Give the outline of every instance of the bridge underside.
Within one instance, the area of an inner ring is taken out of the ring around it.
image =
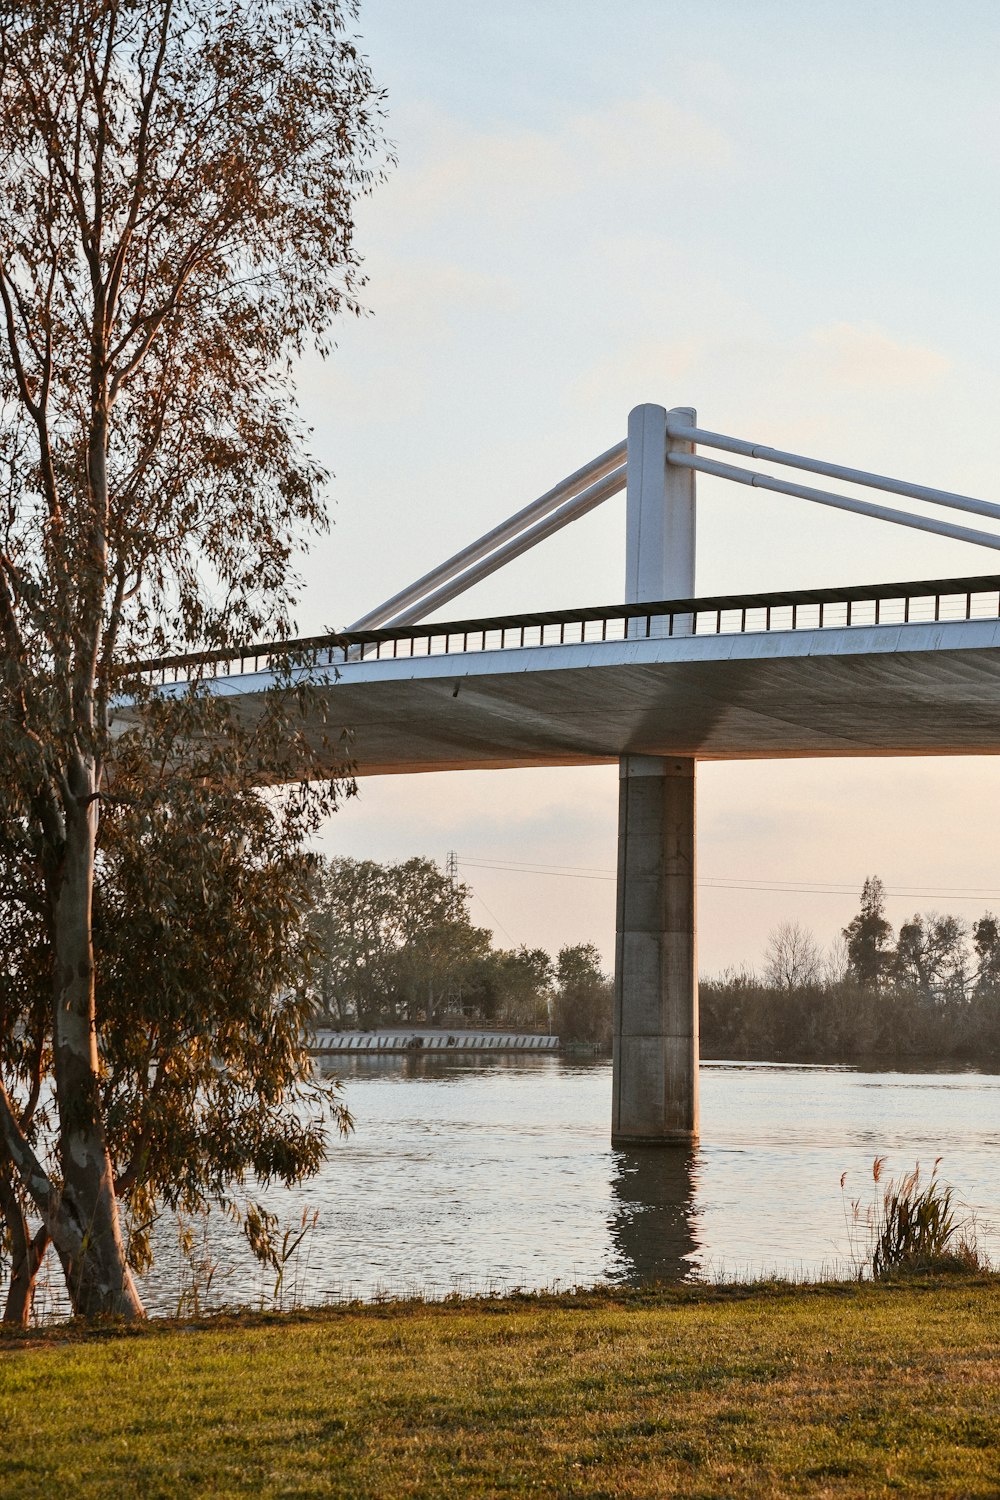
[[[323,692],[328,710],[327,733],[348,727],[358,775],[615,762],[623,755],[682,756],[708,759],[969,754],[996,753],[1000,747],[1000,622],[969,622],[620,642],[349,663]],[[267,674],[215,680],[217,690],[240,701],[249,718]]]

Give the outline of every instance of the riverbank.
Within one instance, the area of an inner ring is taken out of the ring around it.
[[[590,1497],[831,1495],[995,1496],[1000,1490],[1000,1277],[975,1277],[890,1285],[700,1287],[341,1308],[287,1316],[249,1316],[111,1330],[64,1329],[0,1338],[0,1485],[4,1497],[327,1495],[359,1500],[545,1495]]]

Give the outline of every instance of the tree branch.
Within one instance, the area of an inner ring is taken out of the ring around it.
[[[5,1084],[0,1079],[0,1138],[26,1190],[48,1224],[58,1213],[59,1202],[56,1190],[19,1125],[12,1108]]]

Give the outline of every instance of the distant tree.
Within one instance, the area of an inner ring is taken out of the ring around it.
[[[774,965],[764,977],[745,967],[702,978],[700,985],[701,1040],[705,1056],[841,1062],[863,1057],[976,1059],[994,1066],[1000,1055],[1000,921],[988,911],[969,928],[958,916],[924,912],[901,924],[897,946],[890,946],[891,930],[884,916],[882,884],[866,880],[861,913],[850,923],[809,986],[798,990],[784,982],[795,964]],[[771,938],[778,957],[797,946],[780,927]],[[865,973],[879,982],[864,983]]]
[[[729,966],[716,976],[701,976],[699,980],[699,1016],[700,1042],[704,1056],[734,1058],[766,1056],[772,1048],[770,1024],[762,998],[764,987],[758,975],[748,966]]]
[[[847,941],[842,930],[836,934],[826,953],[822,967],[822,976],[826,984],[833,986],[841,985],[847,980],[849,972],[849,958]]]
[[[967,934],[966,925],[952,915],[917,914],[908,922],[900,925],[896,948],[889,969],[894,985],[917,993],[928,1002],[963,1001],[967,996],[969,986],[968,959],[965,941]]]
[[[555,977],[554,1022],[556,1032],[563,1041],[587,1041],[610,1047],[613,1022],[613,981],[603,970],[599,951],[594,944],[578,944],[562,948],[558,954]]]
[[[770,933],[766,950],[764,976],[765,982],[784,992],[798,991],[817,985],[822,971],[822,955],[813,935],[796,921],[784,921]]]
[[[411,932],[398,954],[396,970],[397,1010],[407,1020],[424,1019],[429,1025],[440,1021],[445,1013],[462,1010],[465,992],[474,981],[477,967],[490,953],[491,935],[488,930],[472,925],[466,909],[442,913]]]
[[[875,993],[880,992],[884,984],[891,955],[892,928],[885,916],[885,889],[879,877],[867,877],[863,885],[860,911],[842,932],[847,944],[849,977],[857,984]]]
[[[468,910],[470,889],[461,882],[453,883],[433,861],[422,858],[384,864],[341,857],[328,862],[320,883],[313,920],[324,952],[318,984],[324,1011],[342,1023],[352,1019],[365,1028],[387,1021],[433,1021],[446,1006],[461,1008],[463,991],[481,984],[480,967],[491,947],[491,933],[472,924]]]
[[[550,990],[553,974],[552,960],[545,950],[522,945],[515,950],[495,950],[487,960],[494,995],[493,1018],[499,1024],[514,1030],[547,1030]]]
[[[992,1001],[1000,1001],[1000,924],[992,913],[988,912],[973,924],[972,931],[975,955],[975,969],[974,992],[977,999]]]
[[[381,1015],[395,991],[395,964],[397,951],[403,940],[400,905],[394,893],[392,871],[376,862],[335,858],[324,868],[316,898],[314,921],[323,953],[317,984],[321,1011],[343,1023],[352,1020],[367,1027]]]

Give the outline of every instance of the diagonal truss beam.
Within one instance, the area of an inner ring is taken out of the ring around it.
[[[780,480],[760,473],[693,454],[670,452],[667,460],[669,464],[687,468],[740,483],[924,531],[953,539],[1000,550],[1000,535],[962,526],[949,522],[856,499],[833,492]]]
[[[772,464],[782,465],[914,499],[1000,520],[1000,505],[952,492],[946,491],[776,449],[684,424],[668,412],[667,417],[667,435],[676,440],[713,448]]]
[[[384,625],[409,623],[430,610],[444,604],[524,551],[625,487],[626,477],[626,444],[624,440],[579,469],[517,513],[351,625],[350,630],[372,629]]]
[[[468,568],[413,604],[394,613],[392,624],[409,624],[448,602],[561,528],[593,509],[624,488],[626,484],[626,466],[622,465],[596,483],[591,485],[474,565]]]

